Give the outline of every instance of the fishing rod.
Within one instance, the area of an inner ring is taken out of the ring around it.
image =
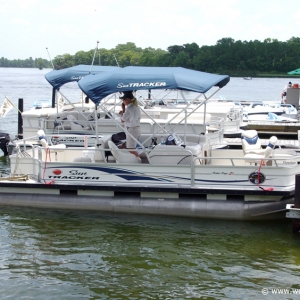
[[[97,44],[96,47],[94,51],[94,54],[91,66],[89,74],[91,73],[94,62],[95,56],[98,49],[99,40],[98,42],[97,40]]]
[[[49,58],[52,66],[53,70],[55,70],[55,67],[54,66],[51,58],[47,47],[46,48],[46,49],[48,53]]]

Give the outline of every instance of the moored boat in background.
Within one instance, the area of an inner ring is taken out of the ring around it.
[[[23,125],[23,137],[26,139],[35,136],[37,130],[42,128],[48,136],[63,136],[62,140],[70,145],[78,145],[78,139],[74,138],[64,138],[68,136],[84,135],[93,136],[97,134],[111,134],[117,131],[124,131],[119,117],[120,105],[119,93],[114,93],[102,100],[103,107],[106,107],[106,112],[100,108],[95,109],[94,103],[81,91],[80,101],[73,103],[72,99],[68,99],[58,90],[65,84],[79,80],[90,73],[90,66],[79,65],[75,67],[59,70],[54,70],[46,74],[46,78],[52,86],[54,90],[53,99],[53,103],[51,107],[47,106],[37,109],[35,107],[22,113]],[[145,95],[152,98],[152,101],[157,101],[163,104],[163,98],[174,90],[163,90],[166,94],[157,96],[147,90],[143,95],[136,93],[142,109],[141,129],[143,133],[151,133],[161,126],[166,126],[169,130],[173,129],[178,133],[187,132],[197,134],[207,133],[210,139],[211,145],[218,147],[225,147],[226,143],[223,138],[223,134],[240,134],[240,115],[233,111],[230,106],[225,107],[221,103],[211,108],[208,104],[205,119],[203,109],[193,113],[187,120],[186,125],[183,121],[185,117],[185,108],[192,112],[194,107],[167,105],[164,107],[149,106],[149,99],[145,100]],[[97,73],[109,72],[117,68],[97,67],[93,69],[95,75]],[[182,92],[176,95],[183,95]],[[55,138],[57,143],[59,138]]]

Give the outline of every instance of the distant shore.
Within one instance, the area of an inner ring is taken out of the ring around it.
[[[291,78],[300,79],[300,75],[296,75],[280,74],[263,74],[249,75],[247,76],[239,74],[231,74],[230,77],[244,77],[261,78]]]
[[[226,73],[226,70],[225,73],[229,75],[231,77],[242,77],[261,78],[291,78],[300,79],[300,75],[290,75],[282,73],[277,74],[271,73],[259,73],[255,74],[251,73],[251,71],[247,74],[236,73],[236,74],[229,72],[231,74]],[[43,69],[47,69],[52,70],[52,68],[37,68],[35,67],[31,68],[27,68],[15,67],[18,69],[38,69],[42,70]],[[14,67],[0,67],[1,68],[5,68],[14,69]],[[200,71],[207,72],[203,70],[202,70]]]

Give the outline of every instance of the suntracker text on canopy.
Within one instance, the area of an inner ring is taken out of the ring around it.
[[[102,73],[93,75],[88,75],[81,79],[78,84],[82,91],[97,105],[100,103],[102,99],[111,94],[117,92],[122,92],[132,90],[159,89],[177,89],[205,93],[214,86],[217,86],[221,88],[227,84],[230,79],[228,75],[218,75],[197,71],[187,69],[179,67],[127,67],[114,70],[116,71]]]

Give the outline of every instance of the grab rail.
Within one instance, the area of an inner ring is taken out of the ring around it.
[[[59,152],[55,154],[55,150],[54,149],[48,154],[51,159],[51,161],[47,159],[46,154],[47,149],[39,146],[33,145],[32,149],[24,151],[29,155],[20,155],[20,153],[16,153],[11,156],[15,158],[15,170],[17,170],[16,165],[22,163],[22,158],[26,159],[31,158],[33,161],[33,173],[41,179],[45,168],[49,164],[61,162],[69,164],[73,162],[72,158],[77,156],[68,154],[68,152],[77,151],[77,153],[82,155],[82,151],[91,150],[95,152],[102,152],[102,156],[105,157],[105,151],[110,151],[110,148],[73,148],[59,149]],[[175,166],[178,168],[190,168],[190,183],[191,187],[195,187],[195,180],[198,168],[205,168],[207,161],[209,166],[224,167],[237,166],[243,168],[247,167],[258,168],[262,162],[254,158],[247,158],[247,166],[244,157],[231,157],[199,156],[195,157],[191,151],[185,148],[186,157],[190,157],[189,163],[180,165],[176,164],[169,164],[164,166],[172,167]],[[264,169],[277,168],[292,168],[298,165],[300,161],[300,155],[285,157],[266,158],[265,161],[270,161],[273,163],[269,165],[262,165]],[[99,164],[112,165],[109,161],[104,160],[100,162],[76,162],[76,164]],[[153,165],[149,156],[153,149],[145,148],[144,153],[148,160],[150,165]],[[162,149],[161,150],[157,149],[157,154],[167,151]],[[219,163],[213,164],[217,160],[222,160],[220,164]],[[128,151],[124,149],[119,149],[115,151]],[[179,155],[178,151],[174,151],[173,153]],[[172,149],[168,149],[172,155]],[[58,155],[58,159],[56,162],[56,155]],[[35,169],[37,164],[38,170]],[[68,160],[64,159],[66,158],[71,158]],[[201,164],[197,164],[198,160]],[[145,164],[140,165],[145,167]],[[116,166],[114,162],[113,166]]]

